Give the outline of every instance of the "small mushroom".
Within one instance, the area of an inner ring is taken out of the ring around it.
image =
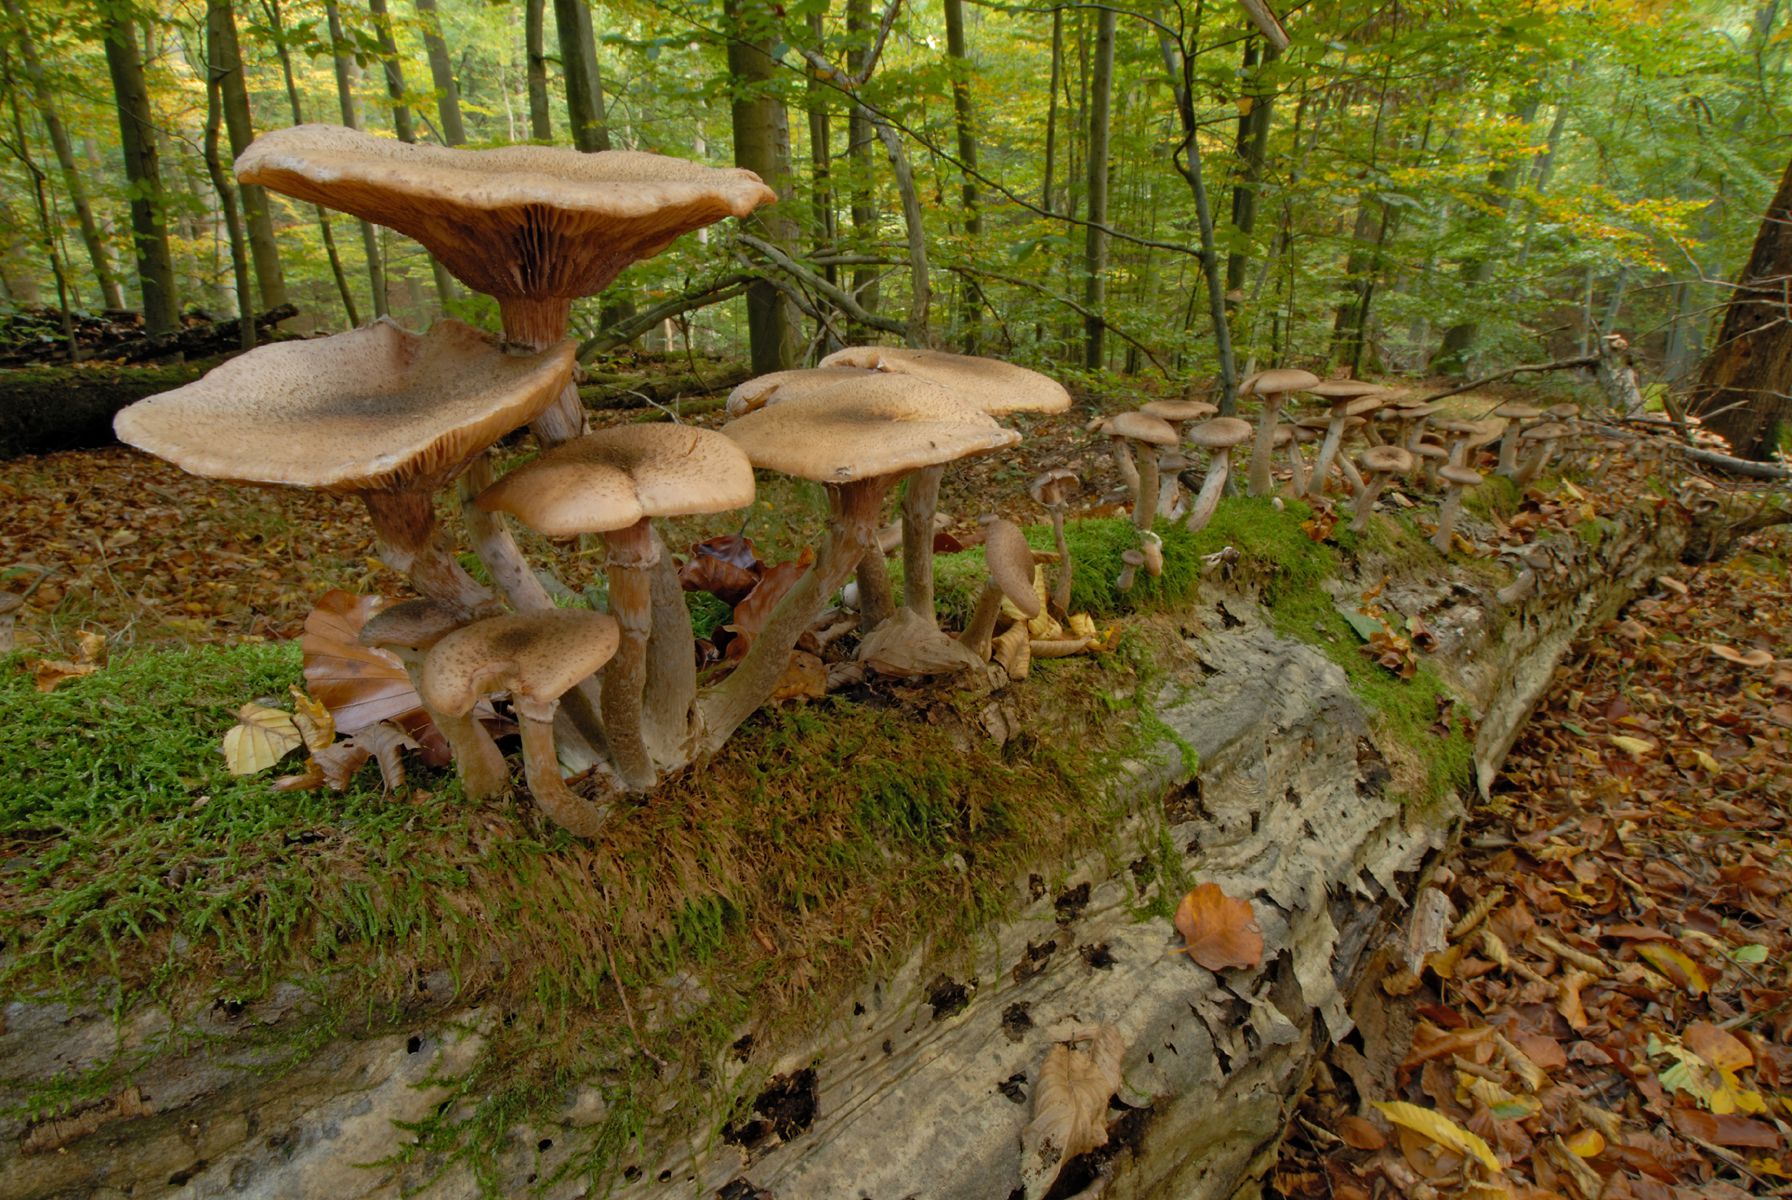
[[[1129,593],[1135,584],[1138,567],[1146,565],[1146,554],[1141,548],[1130,548],[1122,553],[1122,560],[1125,565],[1116,580],[1116,590],[1122,593]]]
[[[611,616],[584,610],[568,609],[532,614],[510,614],[476,622],[443,637],[427,654],[421,673],[421,695],[430,707],[451,717],[468,715],[482,695],[499,690],[509,691],[522,734],[526,781],[537,804],[554,822],[577,836],[591,838],[600,831],[610,809],[573,793],[562,778],[554,746],[553,721],[560,697],[611,659],[619,643],[619,627]]]
[[[1187,436],[1191,444],[1208,449],[1210,455],[1207,471],[1185,525],[1189,532],[1198,532],[1210,521],[1223,494],[1230,472],[1230,458],[1233,448],[1252,439],[1253,431],[1249,423],[1237,418],[1216,417],[1189,428]]]
[[[1517,469],[1517,454],[1519,435],[1526,422],[1533,421],[1543,415],[1543,411],[1533,406],[1517,403],[1508,403],[1495,408],[1491,415],[1505,422],[1501,430],[1499,457],[1495,473],[1511,479]]]
[[[1274,433],[1281,407],[1287,393],[1309,388],[1320,383],[1318,377],[1309,372],[1296,369],[1278,368],[1260,372],[1247,378],[1239,386],[1239,396],[1262,396],[1263,410],[1257,427],[1250,467],[1249,494],[1254,497],[1268,496],[1273,490],[1271,467]]]
[[[1052,523],[1055,545],[1059,558],[1056,578],[1051,596],[1052,607],[1060,614],[1068,613],[1073,580],[1073,564],[1071,552],[1065,536],[1064,523],[1070,500],[1080,483],[1077,475],[1068,469],[1058,468],[1044,473],[1034,479],[1028,489],[1032,499],[1047,509]]]
[[[1177,445],[1179,440],[1176,429],[1167,422],[1134,409],[1120,413],[1108,419],[1100,429],[1113,441],[1115,455],[1123,476],[1132,475],[1132,514],[1135,527],[1142,530],[1149,529],[1155,521],[1159,487],[1157,457],[1158,449]],[[1137,444],[1140,449],[1135,465],[1132,444]]]
[[[992,636],[1005,597],[1028,619],[1038,616],[1042,608],[1034,583],[1034,557],[1022,531],[1013,522],[995,518],[986,525],[984,551],[989,574],[972,615],[959,639],[966,648],[986,662],[990,657]]]
[[[1359,533],[1366,527],[1375,503],[1385,486],[1393,477],[1411,471],[1414,456],[1403,448],[1389,443],[1367,448],[1358,459],[1362,468],[1368,474],[1366,484],[1357,494],[1351,528]]]
[[[1307,494],[1315,499],[1323,495],[1331,464],[1338,453],[1348,421],[1354,417],[1364,417],[1385,405],[1383,394],[1387,389],[1358,381],[1340,380],[1320,383],[1303,390],[1331,401],[1325,437],[1308,483]]]
[[[1437,472],[1439,467],[1449,460],[1449,451],[1439,442],[1426,438],[1409,447],[1421,469],[1420,484],[1427,489],[1435,488],[1437,484]]]
[[[1513,476],[1513,482],[1522,489],[1527,486],[1542,473],[1554,459],[1557,443],[1573,434],[1574,426],[1558,421],[1547,421],[1528,428],[1520,436],[1520,440],[1536,444]]]
[[[1444,501],[1440,511],[1438,527],[1431,542],[1439,552],[1447,555],[1452,549],[1454,529],[1460,513],[1463,494],[1467,488],[1479,485],[1484,480],[1480,473],[1470,468],[1446,463],[1438,472],[1438,476],[1446,485],[1447,489]]]

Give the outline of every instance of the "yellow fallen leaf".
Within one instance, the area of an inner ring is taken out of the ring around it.
[[[334,719],[327,706],[311,698],[296,684],[289,689],[295,705],[293,720],[308,750],[315,752],[329,746],[335,739],[335,726]]]
[[[1628,754],[1635,760],[1639,761],[1646,755],[1656,749],[1655,744],[1645,739],[1621,735],[1608,735],[1611,742],[1618,748]]]
[[[1068,615],[1068,625],[1070,636],[1096,638],[1098,634],[1093,618],[1087,613],[1080,612]]]
[[[1701,768],[1710,773],[1715,774],[1721,773],[1723,767],[1707,752],[1699,748],[1693,752],[1696,760]]]
[[[1581,1158],[1593,1158],[1605,1151],[1607,1144],[1605,1138],[1597,1129],[1585,1128],[1564,1139],[1564,1143],[1572,1153]]]
[[[1409,1129],[1436,1144],[1465,1157],[1473,1157],[1490,1171],[1498,1174],[1502,1168],[1490,1147],[1481,1137],[1457,1124],[1441,1113],[1403,1101],[1377,1101],[1371,1103],[1390,1123]]]
[[[1709,981],[1698,963],[1681,951],[1657,942],[1638,944],[1637,953],[1664,975],[1696,996],[1706,994],[1710,989]]]
[[[223,739],[223,752],[228,769],[232,775],[252,775],[267,769],[300,745],[303,738],[289,713],[254,702],[243,705],[238,714],[239,724],[228,730]]]

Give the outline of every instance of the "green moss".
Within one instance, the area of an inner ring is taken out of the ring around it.
[[[1495,516],[1507,521],[1518,512],[1523,500],[1523,493],[1508,477],[1489,473],[1480,485],[1466,490],[1462,500],[1464,509],[1485,521]]]
[[[1574,524],[1573,529],[1574,534],[1591,549],[1597,550],[1611,526],[1609,521],[1596,517],[1590,517]]]

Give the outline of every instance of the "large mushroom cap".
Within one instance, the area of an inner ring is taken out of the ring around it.
[[[1041,601],[1034,584],[1034,560],[1033,553],[1021,529],[1009,520],[997,519],[988,522],[985,532],[985,558],[991,580],[1014,605],[1029,619],[1038,616],[1041,610]]]
[[[645,518],[722,512],[751,505],[755,492],[751,464],[738,445],[716,431],[656,422],[603,429],[555,447],[506,475],[476,499],[481,510],[508,512],[532,528],[552,537],[625,529]]]
[[[511,614],[478,621],[440,639],[425,659],[420,678],[420,694],[431,707],[455,717],[470,711],[481,695],[506,689],[519,699],[544,703],[554,700],[609,661],[619,645],[619,626],[610,615],[579,609],[558,609],[529,614]]]
[[[1443,480],[1459,487],[1468,487],[1477,486],[1483,482],[1483,476],[1471,468],[1448,465],[1438,468],[1438,477]]]
[[[1238,418],[1215,417],[1190,428],[1187,433],[1188,440],[1194,445],[1207,448],[1226,448],[1239,445],[1251,439],[1255,428],[1248,422]]]
[[[1259,372],[1245,379],[1239,386],[1239,394],[1244,396],[1255,395],[1279,395],[1290,391],[1307,390],[1321,382],[1317,376],[1308,371],[1286,368],[1276,368]]]
[[[261,134],[236,161],[238,179],[362,217],[405,234],[424,244],[455,276],[476,290],[501,298],[575,298],[600,292],[630,263],[659,253],[678,236],[730,216],[744,217],[777,196],[750,170],[713,168],[675,158],[632,151],[584,153],[565,147],[517,146],[475,151],[406,143],[333,125],[307,124]]]
[[[1170,422],[1182,422],[1214,417],[1218,411],[1218,407],[1208,402],[1189,400],[1154,400],[1140,406],[1140,411]]]
[[[1385,444],[1367,448],[1359,456],[1359,463],[1366,470],[1379,473],[1404,473],[1411,470],[1414,465],[1413,455],[1403,448]]]
[[[1072,401],[1066,388],[1041,373],[993,358],[955,354],[933,350],[898,347],[847,347],[821,359],[820,368],[853,367],[915,376],[950,388],[959,399],[994,417],[1022,411],[1053,413],[1067,411]]]
[[[1101,432],[1110,437],[1120,437],[1159,446],[1175,446],[1180,442],[1175,427],[1164,420],[1137,410],[1127,410],[1108,418],[1100,427]]]
[[[368,619],[359,632],[357,639],[362,645],[379,648],[396,648],[425,651],[431,648],[445,636],[466,624],[465,616],[459,611],[436,600],[421,598],[399,602],[386,607]]]
[[[768,404],[781,402],[848,379],[861,378],[873,373],[870,369],[841,366],[801,368],[773,372],[750,379],[736,386],[726,399],[725,412],[731,418],[743,416]]]
[[[1525,440],[1538,441],[1553,440],[1568,437],[1574,433],[1574,427],[1563,422],[1551,421],[1535,425],[1523,431],[1520,436]]]
[[[228,361],[192,384],[137,402],[119,413],[113,424],[120,439],[197,475],[253,483],[285,484],[340,492],[439,486],[497,439],[539,416],[559,395],[571,374],[575,348],[569,340],[531,357],[506,354],[494,339],[456,320],[441,320],[421,337],[383,319],[363,328],[325,338],[268,344]]]
[[[841,483],[906,472],[1013,445],[1020,440],[1019,434],[997,424],[991,417],[957,400],[951,390],[911,375],[880,373],[860,379],[850,379],[759,409],[726,425],[722,431],[744,450],[754,466],[820,482]]]
[[[1341,379],[1322,381],[1302,390],[1310,394],[1334,400],[1343,399],[1355,399],[1364,397],[1385,395],[1389,391],[1386,387],[1358,380]]]

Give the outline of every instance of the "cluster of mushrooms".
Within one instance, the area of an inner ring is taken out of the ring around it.
[[[1320,499],[1330,488],[1352,497],[1352,529],[1362,531],[1385,487],[1396,478],[1445,492],[1432,544],[1446,554],[1451,546],[1464,492],[1484,481],[1473,465],[1475,451],[1499,442],[1498,472],[1524,488],[1553,461],[1559,446],[1574,433],[1575,405],[1559,405],[1546,411],[1522,404],[1503,404],[1482,420],[1431,419],[1442,411],[1437,404],[1396,398],[1388,388],[1358,380],[1322,380],[1303,369],[1277,368],[1253,374],[1241,383],[1240,395],[1259,397],[1262,406],[1257,425],[1218,414],[1215,405],[1193,400],[1161,400],[1091,422],[1089,428],[1109,438],[1118,469],[1127,488],[1141,545],[1126,555],[1127,565],[1115,583],[1123,591],[1132,589],[1139,566],[1154,576],[1162,570],[1161,540],[1151,531],[1156,518],[1184,519],[1190,533],[1206,526],[1230,478],[1232,450],[1250,441],[1249,495],[1261,497],[1276,494],[1275,453],[1285,450],[1289,496]],[[1285,422],[1284,410],[1301,395],[1317,398],[1320,405],[1310,414]],[[1184,449],[1206,450],[1207,470],[1196,484]],[[1320,443],[1311,464],[1303,446]],[[1184,483],[1194,491],[1192,501],[1182,493]],[[1353,458],[1353,438],[1363,443]]]

